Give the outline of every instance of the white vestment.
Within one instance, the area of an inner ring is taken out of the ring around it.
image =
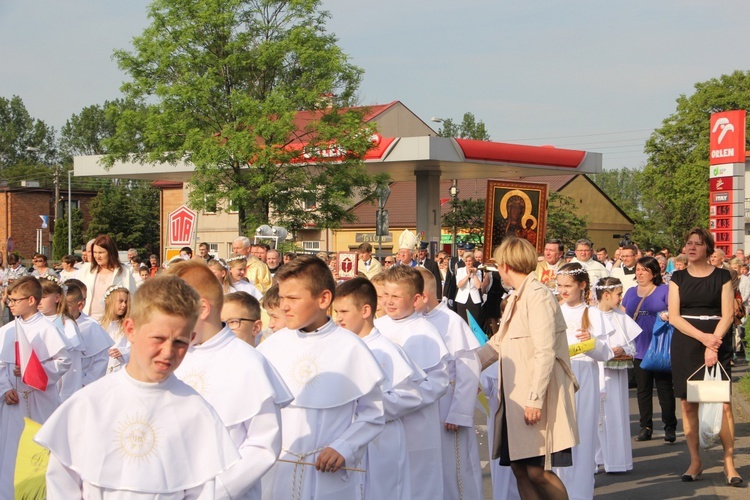
[[[419,385],[427,375],[409,359],[407,354],[397,345],[387,339],[375,328],[367,336],[362,339],[378,361],[386,377],[383,384],[383,399],[386,424],[380,435],[368,444],[364,466],[367,472],[365,476],[365,499],[410,500],[411,490],[408,458],[404,428],[401,417],[419,407],[421,400]]]
[[[441,425],[442,456],[444,496],[448,498],[483,498],[481,468],[477,439],[474,429],[474,416],[481,366],[475,351],[481,347],[466,321],[456,313],[448,308],[446,300],[424,316],[441,334],[452,357],[448,364],[448,370],[450,387],[446,393],[439,401],[440,422],[459,425],[459,431],[448,431]]]
[[[501,466],[498,459],[492,459],[492,444],[494,441],[494,415],[496,415],[499,409],[499,377],[498,362],[495,362],[484,370],[480,376],[480,383],[488,401],[489,413],[487,417],[487,428],[488,446],[490,457],[490,469],[492,485],[493,500],[520,500],[520,496],[517,488],[517,482],[510,466]]]
[[[438,401],[446,392],[449,386],[448,363],[452,360],[441,334],[420,314],[416,312],[406,318],[394,320],[386,316],[377,319],[374,324],[384,336],[403,348],[412,361],[426,373],[427,377],[420,385],[422,401],[420,408],[402,417],[402,421],[406,434],[406,444],[409,457],[412,500],[443,498],[441,435],[443,429],[440,420]]]
[[[59,331],[68,339],[70,346],[68,353],[71,360],[71,365],[67,372],[63,375],[59,382],[59,390],[61,402],[67,400],[72,394],[83,386],[82,360],[83,352],[85,348],[81,339],[79,330],[75,321],[67,317],[63,319],[59,314],[55,316],[45,316],[45,318],[58,328]]]
[[[72,346],[59,330],[38,312],[26,321],[19,318],[0,328],[0,339],[2,343],[0,354],[0,394],[3,398],[0,408],[0,499],[5,500],[14,498],[14,477],[16,458],[19,441],[24,427],[24,416],[43,424],[61,403],[57,383],[72,365],[68,351]],[[44,392],[25,385],[20,378],[13,375],[16,361],[15,352],[15,343],[18,335],[26,335],[49,380]],[[10,389],[16,389],[20,403],[13,405],[5,405],[4,396]]]
[[[216,498],[249,499],[260,499],[261,491],[260,478],[273,466],[281,451],[281,432],[280,407],[286,406],[294,398],[280,376],[262,355],[246,343],[238,339],[228,327],[224,327],[220,332],[203,344],[191,346],[182,363],[175,372],[176,376],[192,387],[212,405],[223,421],[243,459],[216,478]]]
[[[277,462],[262,480],[263,499],[291,498],[302,500],[344,500],[360,498],[362,481],[357,472],[340,469],[336,473],[322,472],[301,462],[314,463],[323,449],[329,446],[344,457],[346,467],[357,467],[364,456],[367,444],[381,432],[385,423],[381,382],[385,378],[376,360],[364,343],[353,333],[337,326],[330,320],[320,328],[311,332],[283,329],[275,333],[259,345],[258,349],[278,371],[294,396],[294,401],[281,410],[282,422],[282,459],[299,463]]]
[[[263,296],[262,292],[252,283],[248,281],[241,280],[236,282],[229,287],[229,292],[245,292],[249,294],[258,300],[262,300]]]
[[[106,373],[111,373],[119,370],[128,363],[130,355],[131,345],[123,331],[121,321],[112,321],[105,330],[114,343],[110,348],[117,348],[121,355],[120,358],[109,356],[106,371]]]
[[[83,354],[82,360],[83,384],[85,386],[90,384],[102,377],[106,374],[109,358],[109,349],[114,343],[108,334],[98,322],[88,315],[81,313],[76,322],[79,328],[80,334],[85,348]]]
[[[172,375],[161,383],[148,383],[135,380],[124,369],[79,390],[59,408],[35,436],[35,441],[51,451],[47,475],[47,492],[49,500],[78,498],[107,499],[141,499],[214,498],[214,478],[239,459],[239,455],[219,417],[209,404],[191,388]]]
[[[593,350],[573,356],[571,360],[571,367],[579,385],[579,390],[575,393],[576,411],[580,443],[572,448],[572,466],[552,469],[563,482],[571,500],[589,500],[593,498],[595,485],[594,472],[596,465],[595,457],[598,441],[597,431],[598,427],[600,402],[598,361],[605,361],[613,356],[606,340],[606,336],[597,330],[593,333],[590,327],[589,331],[596,342],[596,346]],[[569,346],[581,342],[576,336],[581,328],[582,316],[587,307],[584,303],[572,308],[563,302],[560,307],[568,327],[566,333]]]
[[[605,367],[600,372],[600,389],[604,398],[603,410],[598,428],[599,442],[606,472],[624,472],[633,469],[632,449],[630,431],[630,417],[628,397],[628,378],[627,369],[614,369]],[[592,323],[592,330],[597,331],[597,336],[604,334],[610,348],[623,347],[625,354],[634,355],[635,351],[634,339],[640,334],[641,328],[625,313],[617,309],[605,312],[590,306],[589,312]]]

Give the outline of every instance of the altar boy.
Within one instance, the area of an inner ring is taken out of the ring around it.
[[[37,310],[42,294],[41,284],[35,277],[27,276],[14,281],[7,289],[7,301],[12,315],[17,318],[0,329],[0,394],[2,398],[0,405],[0,499],[12,499],[14,495],[14,475],[18,445],[24,426],[24,417],[43,424],[61,403],[57,383],[73,364],[68,349],[71,345],[65,336]],[[21,342],[30,348],[21,349]],[[23,353],[33,351],[33,357]]]
[[[284,495],[303,500],[360,499],[362,479],[359,472],[346,469],[356,468],[363,457],[367,446],[382,430],[385,424],[381,383],[384,377],[379,365],[364,343],[354,334],[334,324],[326,313],[334,298],[335,286],[333,275],[323,260],[313,256],[300,256],[282,267],[275,276],[279,283],[280,306],[286,316],[286,328],[275,333],[259,345],[258,349],[276,368],[293,394],[294,401],[282,409],[282,449],[281,458],[262,481],[263,497],[271,499]]]
[[[146,281],[133,296],[131,316],[124,321],[124,331],[132,346],[130,360],[124,369],[102,378],[78,391],[59,408],[36,435],[35,440],[51,451],[46,477],[48,499],[97,498],[133,499],[174,498],[213,498],[216,477],[239,459],[239,455],[218,415],[200,395],[173,375],[183,358],[194,335],[193,331],[200,307],[199,294],[177,276],[162,276]]]
[[[410,465],[411,498],[429,500],[448,497],[443,495],[441,444],[441,427],[439,418],[438,401],[449,388],[448,363],[452,359],[440,334],[415,308],[423,301],[424,280],[419,271],[411,267],[402,265],[393,267],[385,272],[384,305],[387,316],[376,319],[375,325],[383,335],[403,348],[409,356],[426,374],[426,379],[420,383],[421,403],[420,407],[402,418],[406,433],[406,442]]]
[[[426,377],[425,373],[412,362],[401,348],[383,336],[374,326],[374,312],[377,307],[377,296],[375,288],[366,278],[359,277],[345,282],[337,287],[334,310],[340,326],[357,334],[372,352],[384,371],[385,376],[383,396],[386,424],[383,432],[368,445],[365,464],[366,475],[364,496],[365,500],[376,499],[407,500],[411,498],[411,489],[405,433],[401,417],[419,407],[422,401],[419,385]]]

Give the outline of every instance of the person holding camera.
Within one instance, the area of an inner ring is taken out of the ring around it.
[[[463,255],[465,266],[457,268],[456,273],[456,282],[457,290],[455,300],[457,311],[459,315],[469,322],[466,312],[469,311],[475,320],[479,321],[482,303],[481,296],[481,292],[483,277],[482,271],[477,268],[472,250],[466,250]]]

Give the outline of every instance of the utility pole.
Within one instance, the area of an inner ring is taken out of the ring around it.
[[[60,185],[59,178],[59,165],[55,163],[54,180],[54,210],[53,227],[57,220],[59,215],[59,208],[60,193],[59,189]]]

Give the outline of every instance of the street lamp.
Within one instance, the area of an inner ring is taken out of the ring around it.
[[[383,183],[378,186],[375,191],[378,198],[378,208],[376,212],[376,234],[378,238],[378,249],[377,253],[378,259],[382,259],[382,237],[388,234],[389,230],[388,211],[384,209],[391,192],[391,190],[387,183]]]
[[[450,195],[452,200],[453,222],[452,247],[452,252],[453,256],[457,256],[456,245],[457,230],[456,209],[458,195],[460,191],[459,190],[457,184],[457,180],[453,178],[453,183],[449,190]]]

